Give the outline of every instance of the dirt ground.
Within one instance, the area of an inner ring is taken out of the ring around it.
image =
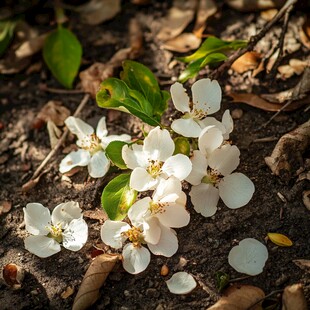
[[[302,283],[307,300],[310,306],[310,281],[309,274],[295,265],[293,259],[310,259],[310,220],[309,213],[302,201],[302,191],[309,187],[309,183],[296,184],[296,176],[284,181],[273,175],[263,159],[270,155],[277,141],[282,135],[308,120],[310,116],[303,107],[292,112],[282,113],[266,127],[261,127],[274,114],[239,103],[232,103],[228,96],[224,96],[221,110],[215,117],[220,118],[224,110],[228,109],[238,116],[234,121],[235,128],[230,139],[241,149],[241,163],[237,170],[244,173],[254,182],[256,190],[248,206],[235,210],[229,209],[220,201],[218,213],[211,218],[205,218],[195,212],[189,202],[188,207],[192,219],[188,226],[177,230],[179,241],[179,250],[173,257],[167,258],[153,255],[150,266],[142,273],[135,276],[126,273],[120,268],[111,273],[100,292],[100,298],[91,309],[205,309],[216,302],[219,296],[216,286],[215,275],[217,271],[227,272],[233,279],[243,277],[230,266],[227,258],[230,250],[240,240],[251,237],[263,242],[268,232],[277,232],[287,235],[294,243],[292,247],[279,247],[269,241],[267,245],[269,258],[262,273],[238,282],[258,286],[267,294],[291,284]],[[38,85],[43,83],[52,88],[61,88],[43,63],[41,70],[30,74],[2,75],[0,81],[0,202],[8,201],[13,205],[9,212],[0,216],[0,267],[13,262],[27,271],[21,289],[13,291],[0,282],[0,308],[4,310],[39,309],[70,309],[79,286],[91,260],[90,254],[96,245],[108,252],[114,252],[102,244],[99,233],[102,222],[95,218],[94,212],[101,209],[100,198],[104,186],[113,175],[103,179],[90,179],[85,168],[72,176],[63,178],[58,169],[59,163],[65,155],[62,150],[45,166],[47,170],[36,187],[25,193],[20,189],[51,150],[45,125],[40,129],[33,128],[35,116],[49,100],[60,100],[73,114],[84,94],[58,94],[41,90]],[[114,19],[97,26],[90,26],[79,23],[77,15],[70,15],[72,29],[83,45],[83,63],[81,70],[96,62],[106,62],[121,48],[128,45],[128,25],[130,18],[135,16],[142,25],[144,37],[144,52],[137,60],[149,67],[158,78],[163,88],[168,89],[180,71],[179,65],[171,69],[168,65],[172,57],[180,55],[162,50],[155,36],[160,17],[165,15],[171,3],[153,1],[147,5],[138,7],[130,3],[124,3],[121,13]],[[81,207],[89,216],[85,218],[89,227],[89,240],[81,251],[73,252],[63,249],[60,253],[45,259],[39,258],[25,250],[23,241],[26,235],[22,209],[28,202],[39,202],[51,209],[60,203],[72,200],[78,201]],[[205,32],[221,38],[226,37],[248,40],[251,29],[260,29],[264,22],[258,13],[240,13],[223,5],[215,17],[211,19]],[[296,84],[300,77],[295,77],[285,81],[279,79],[271,81],[263,74],[253,79],[248,73],[238,74],[230,70],[218,79],[224,93],[228,90],[259,93],[270,93],[286,89]],[[190,272],[198,281],[198,287],[188,295],[172,295],[164,282],[178,271]],[[123,115],[107,125],[110,133],[128,133],[135,137],[141,135],[140,123],[130,116]],[[102,115],[107,115],[107,111],[97,107],[96,102],[92,98],[83,110],[80,117],[94,126]],[[277,40],[281,27],[281,22],[265,36],[265,48]],[[298,25],[304,13],[295,9],[292,16],[293,25]],[[73,288],[74,292],[69,298],[62,298],[61,294],[69,287]],[[162,264],[169,266],[169,272],[166,277],[159,275]],[[310,52],[301,47],[296,56],[304,57]],[[49,23],[33,24],[43,30],[50,28]],[[106,37],[114,39],[111,43],[97,44],[100,37],[104,43]],[[34,55],[31,63],[41,62],[41,55]],[[295,35],[296,27],[290,25],[288,31]],[[65,147],[75,142],[71,136],[66,142]],[[286,203],[279,199],[279,192],[288,199]],[[212,70],[205,70],[202,75],[206,77]],[[256,139],[271,138],[264,142]]]

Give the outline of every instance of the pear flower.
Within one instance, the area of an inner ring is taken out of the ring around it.
[[[127,214],[133,225],[120,221],[106,220],[101,228],[101,238],[104,243],[116,249],[122,248],[123,244],[126,240],[131,241],[125,245],[122,250],[123,262],[123,266],[126,271],[132,274],[136,274],[145,270],[150,262],[150,251],[154,254],[169,257],[175,254],[178,248],[178,240],[174,230],[163,225],[159,221],[157,217],[151,217],[145,220],[136,220],[131,216],[134,214]],[[144,245],[148,245],[148,249],[144,246]]]
[[[167,179],[168,177],[173,176],[182,181],[189,175],[192,165],[188,157],[182,154],[173,155],[175,145],[167,130],[156,127],[150,131],[148,135],[145,139],[143,145],[134,144],[130,147],[126,144],[122,150],[122,156],[128,168],[132,169],[130,180],[130,187],[138,191],[145,191],[153,189],[157,186],[161,178]]]
[[[170,90],[173,103],[176,109],[184,114],[182,118],[172,121],[171,127],[175,132],[185,137],[190,137],[197,138],[205,125],[201,121],[205,119],[207,115],[209,115],[219,111],[222,95],[220,86],[216,80],[211,81],[210,79],[202,79],[195,82],[192,86],[192,93],[193,99],[191,103],[186,91],[186,90],[181,83],[177,82],[172,85]]]
[[[162,178],[153,194],[153,197],[146,197],[134,203],[129,210],[128,214],[132,220],[133,225],[137,225],[143,221],[154,217],[158,218],[159,223],[167,227],[179,228],[187,225],[190,220],[190,216],[185,207],[187,198],[185,193],[182,190],[181,182],[176,178],[172,176],[166,180]]]
[[[105,117],[103,117],[99,120],[97,128],[95,133],[93,128],[91,126],[80,119],[70,116],[64,121],[69,130],[78,137],[76,144],[80,148],[78,151],[74,151],[70,153],[61,161],[59,169],[60,173],[65,173],[77,166],[88,166],[89,175],[94,178],[99,178],[104,176],[110,168],[110,161],[106,156],[104,151],[110,142],[115,141],[123,141],[128,142],[132,139],[130,136],[125,134],[119,135],[113,135],[107,136],[108,132],[106,128],[106,124]]]
[[[49,209],[38,203],[28,203],[24,209],[23,207],[26,230],[32,235],[25,238],[25,248],[30,252],[42,258],[47,257],[59,252],[61,249],[61,245],[67,249],[74,251],[80,250],[86,242],[88,237],[88,226],[82,217],[82,211],[79,207],[79,203],[71,201],[72,202],[62,203],[55,207],[51,216]]]
[[[253,183],[248,177],[241,173],[231,173],[236,169],[239,164],[240,151],[235,145],[226,144],[215,150],[210,154],[208,158],[199,150],[194,151],[194,153],[191,159],[193,166],[192,172],[186,179],[189,183],[193,185],[189,195],[196,211],[206,217],[209,217],[214,215],[217,209],[217,205],[220,197],[222,199],[226,206],[232,209],[240,208],[248,203],[252,197],[255,189]]]

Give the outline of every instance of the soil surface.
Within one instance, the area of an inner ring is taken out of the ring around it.
[[[73,136],[67,139],[63,148],[48,162],[38,183],[33,189],[23,193],[22,187],[30,178],[35,170],[50,151],[50,144],[46,126],[36,126],[35,119],[42,107],[50,100],[61,101],[73,114],[84,95],[69,93],[59,94],[41,90],[39,85],[43,83],[52,88],[61,88],[42,61],[41,54],[32,57],[32,63],[42,64],[41,69],[29,74],[24,70],[20,74],[0,76],[0,203],[8,202],[13,206],[8,213],[0,215],[0,267],[12,262],[25,269],[26,273],[20,290],[11,290],[4,283],[0,284],[0,308],[4,310],[39,309],[70,309],[82,279],[91,261],[91,254],[96,246],[110,254],[113,250],[101,243],[99,231],[104,219],[101,213],[100,196],[105,185],[115,174],[111,174],[102,180],[88,177],[87,169],[82,168],[72,176],[62,176],[58,170],[59,163],[75,140]],[[254,238],[266,244],[270,256],[262,274],[238,281],[260,287],[267,294],[291,284],[302,283],[308,303],[310,303],[310,283],[309,274],[295,265],[293,259],[310,259],[310,220],[309,213],[302,201],[302,191],[309,187],[309,183],[297,183],[296,171],[291,178],[284,181],[271,173],[263,158],[270,155],[280,137],[308,120],[309,116],[304,108],[282,113],[266,127],[261,127],[274,114],[244,104],[232,103],[228,96],[223,96],[222,110],[215,115],[219,120],[225,109],[230,109],[235,118],[231,139],[241,150],[241,163],[237,171],[244,173],[254,182],[256,191],[248,206],[235,210],[228,209],[221,201],[217,212],[212,218],[205,218],[195,212],[189,201],[188,206],[192,221],[188,226],[177,230],[180,250],[171,258],[152,255],[150,266],[143,273],[133,276],[123,271],[121,267],[111,273],[100,292],[100,297],[91,309],[205,309],[216,302],[220,295],[216,286],[215,274],[219,271],[229,274],[232,279],[243,277],[228,264],[228,254],[231,248],[244,238]],[[160,25],[159,18],[165,15],[172,4],[153,1],[145,7],[123,2],[122,11],[114,19],[97,26],[91,26],[80,23],[78,16],[72,13],[69,17],[72,29],[83,45],[83,70],[95,62],[107,62],[117,50],[128,45],[128,23],[133,16],[141,23],[144,37],[144,53],[136,59],[150,68],[158,78],[163,88],[167,90],[179,74],[183,65],[168,66],[173,57],[181,55],[163,50],[155,36]],[[24,239],[27,235],[23,218],[23,207],[30,202],[38,202],[51,209],[60,203],[73,200],[78,202],[84,211],[89,230],[88,242],[79,253],[65,250],[46,259],[39,258],[24,249]],[[241,13],[219,3],[219,12],[209,21],[205,32],[221,38],[246,39],[266,23],[260,16],[259,12]],[[269,93],[284,90],[294,86],[300,77],[283,80],[279,78],[271,80],[263,73],[254,78],[249,73],[239,74],[230,70],[221,75],[219,82],[223,91]],[[90,99],[79,116],[94,127],[101,116],[108,115],[108,129],[110,134],[128,133],[135,137],[141,137],[141,123],[134,118],[122,114],[113,120],[107,111],[97,107],[95,100]],[[174,295],[169,292],[165,282],[177,271],[190,272],[198,282],[197,288],[188,295]],[[293,247],[279,247],[265,239],[269,231],[285,234],[293,241]],[[259,45],[263,53],[277,42],[282,26],[281,21],[267,35]],[[304,15],[302,11],[294,10],[288,30],[294,37]],[[53,27],[44,21],[28,21],[42,32]],[[295,54],[302,59],[309,52],[302,46]],[[169,271],[167,276],[160,276],[161,266],[168,265]],[[73,287],[74,293],[65,299],[60,294]],[[201,77],[207,77],[212,70],[203,70]],[[302,165],[308,154],[304,154]],[[285,201],[280,199],[281,194],[285,197]],[[47,16],[54,15],[47,10]]]

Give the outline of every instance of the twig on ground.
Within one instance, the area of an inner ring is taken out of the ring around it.
[[[276,294],[281,293],[285,290],[282,289],[281,290],[277,290],[273,291],[269,294],[267,295],[263,298],[259,300],[246,309],[247,310],[249,310],[254,309],[252,308],[266,299]]]
[[[252,277],[253,276],[248,275],[250,276],[239,277],[241,278],[235,278],[228,281],[228,283],[232,283],[241,281]]]
[[[298,0],[287,0],[285,4],[283,6],[271,21],[266,24],[257,35],[251,37],[249,43],[247,47],[239,50],[234,53],[217,69],[210,75],[211,80],[212,79],[217,79],[220,74],[227,68],[231,67],[234,61],[247,52],[253,50],[255,46],[266,34],[286,13],[289,9],[290,11],[294,5],[297,1]]]
[[[77,90],[59,89],[47,87],[46,84],[40,84],[39,87],[40,90],[52,93],[63,94],[83,94],[86,92],[83,90]]]
[[[42,162],[36,170],[31,178],[31,179],[35,179],[40,173],[41,171],[48,162],[56,153],[64,142],[69,132],[70,131],[66,128],[57,143],[54,147]],[[87,93],[83,98],[73,115],[75,117],[80,113],[88,101],[90,97],[89,93],[88,95]]]

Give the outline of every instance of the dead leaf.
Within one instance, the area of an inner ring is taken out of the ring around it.
[[[35,54],[40,51],[43,47],[44,43],[45,40],[48,35],[48,32],[37,37],[31,39],[22,43],[15,51],[15,54],[18,59],[20,59],[31,56]]]
[[[235,71],[239,73],[243,73],[247,71],[252,70],[257,68],[260,62],[261,58],[261,54],[253,51],[251,52],[247,52],[240,57],[232,64],[231,68]]]
[[[91,0],[85,4],[77,7],[75,10],[79,12],[83,22],[90,25],[97,25],[103,22],[111,19],[120,12],[121,8],[121,0]]]
[[[166,41],[162,46],[162,48],[169,50],[178,52],[183,53],[187,52],[191,50],[196,49],[200,46],[201,42],[201,38],[199,38],[195,35],[191,33],[183,33],[178,36],[169,40]]]
[[[61,293],[61,297],[62,299],[66,299],[71,296],[74,292],[74,289],[71,287],[69,285],[65,291]]]
[[[294,69],[289,65],[281,65],[283,66],[279,66],[277,70],[278,70],[281,75],[281,78],[285,80],[293,76],[295,73]]]
[[[65,119],[69,117],[71,113],[69,109],[68,109],[62,105],[62,102],[53,100],[51,100],[45,104],[36,117],[34,123],[38,121],[39,120],[41,120],[47,123],[48,121],[52,121],[56,126],[63,126],[64,124]]]
[[[297,265],[299,268],[304,269],[309,272],[310,272],[310,260],[302,259],[296,259],[298,260],[293,260],[293,263]]]
[[[308,17],[307,17],[304,23],[300,29],[299,32],[300,41],[301,41],[303,45],[309,49],[310,49],[310,18]]]
[[[101,209],[96,208],[95,210],[87,210],[83,212],[83,216],[87,218],[89,218],[95,220],[100,220],[98,221],[103,222],[108,219],[107,214]]]
[[[7,213],[11,210],[12,204],[11,202],[7,201],[1,201],[0,204],[0,216],[5,213]]]
[[[278,70],[283,78],[286,79],[290,78],[292,76],[295,74],[299,75],[303,73],[309,62],[296,59],[290,59],[289,64],[280,66],[279,65]]]
[[[260,13],[261,18],[265,20],[266,21],[271,21],[278,12],[278,10],[276,9],[267,9],[269,10],[265,10]]]
[[[307,302],[304,295],[303,289],[303,285],[301,284],[293,284],[295,285],[288,286],[285,288],[282,297],[282,310],[306,310],[308,309],[307,304]]]
[[[286,247],[292,246],[293,244],[293,242],[286,236],[282,234],[276,233],[269,233],[267,234],[269,239],[270,240],[275,244],[279,246]]]
[[[212,16],[216,13],[218,8],[217,7],[216,3],[212,0],[200,0],[199,3],[197,11],[197,15],[195,24],[193,32],[195,36],[201,38],[204,31],[206,27],[206,22],[208,18]]]
[[[8,264],[3,267],[2,276],[6,285],[7,285],[13,289],[20,289],[21,287],[22,282],[24,278],[25,272],[23,268],[13,263],[9,263],[11,264]]]
[[[307,209],[310,211],[310,190],[306,190],[308,191],[304,191],[302,195],[304,196],[302,196],[303,198],[303,202]]]
[[[99,296],[99,290],[114,267],[117,262],[121,259],[121,256],[117,254],[103,254],[98,256],[93,260],[86,273],[84,277],[78,292],[75,298],[72,310],[79,310],[86,309],[96,302]]]
[[[62,133],[62,131],[57,127],[53,121],[49,120],[48,120],[47,124],[47,128],[50,142],[51,148],[52,150],[55,147],[58,142],[60,137],[61,137]]]
[[[265,10],[275,8],[279,8],[284,5],[283,4],[283,0],[226,0],[225,2],[231,7],[239,11],[244,12],[251,12],[261,10]]]
[[[216,304],[208,308],[208,310],[246,310],[250,308],[253,310],[262,310],[261,302],[256,304],[259,300],[263,299],[265,296],[264,292],[259,288],[254,286],[248,285],[238,285],[236,284],[231,286],[225,290],[223,295]],[[252,307],[255,303],[256,305]]]
[[[34,179],[30,179],[29,181],[22,185],[22,190],[23,192],[27,192],[29,191],[33,188],[39,183],[40,179],[44,174],[48,172],[48,169],[47,169],[43,171],[38,177]]]
[[[157,38],[162,41],[166,41],[175,37],[182,33],[188,24],[193,20],[195,12],[196,5],[196,1],[183,1],[183,6],[181,1],[178,2],[179,7],[177,7],[174,0],[174,6],[169,10],[168,14],[162,21],[162,27],[158,33]],[[190,5],[190,7],[187,6]]]
[[[290,180],[290,177],[293,171],[297,171],[301,165],[302,154],[306,151],[309,146],[310,142],[310,120],[301,125],[292,131],[282,136],[276,145],[270,157],[265,157],[265,161],[268,166],[274,174],[278,176],[282,179],[288,181]]]

